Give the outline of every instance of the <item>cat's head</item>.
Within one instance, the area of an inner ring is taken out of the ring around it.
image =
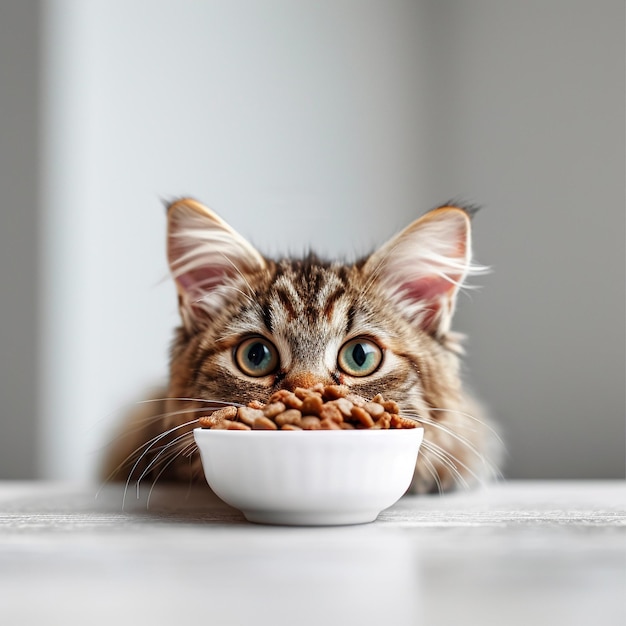
[[[191,428],[199,415],[225,403],[265,402],[276,389],[342,383],[358,394],[369,398],[379,393],[399,404],[402,414],[419,420],[425,431],[412,488],[417,491],[445,490],[495,473],[486,450],[493,446],[493,431],[463,387],[459,376],[459,336],[451,331],[451,322],[460,288],[470,273],[483,270],[471,263],[470,210],[447,205],[428,212],[367,257],[352,264],[322,261],[312,255],[301,258],[268,259],[210,210],[192,199],[182,199],[168,206],[168,259],[177,288],[182,324],[176,335],[172,350],[169,398],[164,426],[175,432]],[[187,469],[197,475],[200,469],[192,464]],[[179,435],[184,450],[187,440]]]
[[[469,211],[449,205],[430,211],[367,257],[351,264],[321,261],[312,255],[298,259],[268,260],[218,216],[195,200],[182,199],[168,206],[168,259],[177,288],[182,325],[173,345],[170,396],[233,402],[264,400],[276,389],[334,383],[346,385],[361,395],[372,396],[379,392],[409,410],[420,411],[460,395],[457,366],[458,341],[450,326],[459,289],[472,269]]]

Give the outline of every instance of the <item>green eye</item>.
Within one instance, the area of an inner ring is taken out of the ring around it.
[[[278,367],[279,360],[277,350],[268,340],[258,337],[253,337],[245,340],[235,349],[234,355],[235,363],[244,374],[253,377],[260,377],[268,375]]]
[[[348,342],[340,349],[338,357],[338,365],[344,372],[351,376],[366,376],[372,374],[378,367],[382,360],[382,350],[376,344],[369,340],[361,338],[357,338]]]

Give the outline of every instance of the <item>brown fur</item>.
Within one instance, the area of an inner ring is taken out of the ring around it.
[[[426,431],[412,487],[417,492],[443,491],[480,480],[496,472],[488,453],[494,433],[463,388],[459,374],[458,338],[448,330],[459,285],[470,270],[469,216],[457,207],[439,208],[420,219],[376,253],[352,265],[324,262],[311,255],[303,259],[266,260],[214,214],[193,200],[183,199],[169,206],[168,255],[178,290],[183,325],[176,331],[171,353],[170,384],[127,422],[104,463],[104,475],[114,479],[203,480],[191,433],[198,418],[227,403],[240,404],[255,400],[266,401],[276,389],[337,383],[347,385],[356,393],[370,398],[379,393],[400,405],[403,414],[420,420]],[[280,355],[280,366],[269,374],[256,378],[245,375],[237,366],[232,354],[243,338],[255,335],[270,340]],[[383,351],[383,363],[369,376],[357,377],[340,371],[336,355],[346,340],[358,337],[373,340]],[[410,268],[414,247],[428,248],[432,233],[443,239],[440,248],[451,256],[450,267],[431,261],[420,250],[413,262],[425,268]],[[212,254],[213,246],[222,246],[218,254]],[[197,242],[206,236],[204,248]],[[410,271],[405,278],[404,263]]]

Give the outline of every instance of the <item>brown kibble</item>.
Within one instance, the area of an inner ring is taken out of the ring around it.
[[[415,428],[418,426],[418,422],[414,420],[397,415],[393,414],[395,415],[391,415],[391,428]]]
[[[374,425],[374,421],[369,413],[365,409],[358,406],[354,406],[351,413],[352,417],[356,419],[360,424],[366,428],[370,428]]]
[[[301,412],[295,409],[288,409],[275,417],[275,421],[277,425],[282,427],[287,424],[300,426],[302,417]]]
[[[301,409],[302,405],[302,400],[297,397],[294,393],[290,391],[285,389],[281,389],[276,392],[270,397],[269,402],[271,403],[280,402],[285,404],[286,408]]]
[[[207,428],[211,428],[216,426],[225,420],[235,418],[238,410],[236,406],[227,406],[214,411],[210,415],[199,417],[198,423],[200,427]]]
[[[212,415],[207,415],[209,416],[204,416],[200,417],[198,421],[198,425],[202,428],[211,428],[217,425],[221,420],[215,420]]]
[[[400,408],[396,401],[390,400],[392,401],[385,401],[381,403],[385,411],[386,411],[391,414],[400,414]]]
[[[316,394],[305,397],[302,400],[301,413],[306,414],[319,415],[321,410],[324,405],[321,395]]]
[[[241,407],[226,406],[198,419],[199,426],[206,428],[241,430],[314,430],[415,428],[420,425],[417,421],[401,416],[397,402],[384,400],[383,394],[377,394],[370,400],[349,392],[347,387],[340,385],[324,385],[319,383],[310,388],[297,388],[293,391],[282,389],[273,393],[266,404],[257,400],[249,402],[247,406]]]
[[[262,415],[255,419],[252,428],[255,430],[277,430],[278,428],[277,424],[266,416]]]
[[[252,427],[257,418],[264,416],[262,409],[257,409],[249,407],[239,407],[237,414],[239,420]]]
[[[263,414],[267,417],[272,418],[285,411],[286,407],[284,403],[280,402],[274,402],[266,405],[263,409]]]
[[[391,425],[391,418],[390,414],[385,411],[376,421],[375,426],[382,429],[389,429]]]
[[[284,402],[287,397],[293,393],[286,389],[279,389],[271,395],[269,399],[269,403],[280,402]]]
[[[319,393],[313,388],[307,388],[297,387],[294,391],[295,396],[300,399],[303,400],[308,397],[319,395],[321,399],[321,393]]]
[[[354,405],[360,407],[364,406],[367,401],[366,399],[361,396],[354,394],[348,394],[347,396],[346,394],[346,399],[352,403]]]
[[[233,406],[226,406],[213,412],[211,416],[213,419],[218,421],[224,419],[230,419],[234,418],[237,414],[237,407]]]
[[[323,395],[324,400],[335,400],[341,398],[345,398],[348,393],[348,387],[341,385],[329,385],[324,388]]]
[[[294,393],[290,397],[285,400],[285,404],[287,408],[301,410],[302,406],[302,400],[298,398]]]
[[[382,405],[372,401],[373,402],[367,402],[362,408],[369,413],[372,417],[377,418],[381,416],[384,412],[384,409]]]
[[[346,417],[350,417],[353,404],[348,400],[344,397],[331,401],[327,404],[331,404],[337,407],[342,414],[342,415]]]
[[[335,404],[331,403],[328,403],[323,405],[318,413],[319,417],[323,420],[330,420],[336,423],[339,423],[343,421],[343,415],[339,408]]]
[[[305,430],[317,430],[321,429],[321,422],[318,417],[314,416],[307,415],[302,417],[301,423],[301,427]]]

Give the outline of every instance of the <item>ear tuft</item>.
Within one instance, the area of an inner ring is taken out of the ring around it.
[[[482,273],[487,269],[471,264],[471,242],[470,211],[454,206],[443,206],[427,213],[385,244],[366,261],[364,271],[371,275],[410,321],[440,339],[448,333],[456,303],[456,297],[468,274]]]
[[[245,282],[244,276],[266,268],[266,262],[256,249],[213,212],[197,201],[189,198],[183,198],[170,204],[167,209],[168,224],[167,243],[167,254],[171,272],[176,282],[179,298],[181,315],[185,326],[196,327],[201,320],[215,312],[232,297],[232,289]]]

